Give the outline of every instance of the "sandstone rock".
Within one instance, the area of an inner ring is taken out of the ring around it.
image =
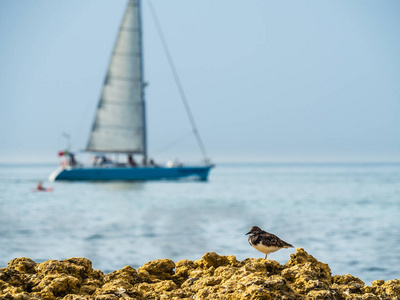
[[[22,274],[27,273],[34,273],[36,264],[34,261],[29,258],[21,257],[22,258],[17,258],[12,260],[8,263],[7,268],[10,269],[12,268]]]
[[[175,263],[167,258],[148,262],[137,270],[129,266],[105,275],[101,271],[93,269],[90,261],[84,258],[72,258],[60,261],[51,260],[38,264],[28,258],[17,258],[9,262],[6,268],[0,269],[0,300],[11,299],[22,300],[35,299],[54,300],[62,299],[66,300],[163,299],[218,299],[229,300],[233,299],[338,300],[373,300],[400,299],[400,279],[386,281],[380,280],[373,281],[371,286],[366,286],[362,280],[349,274],[332,276],[329,266],[319,261],[299,247],[284,266],[275,261],[249,258],[239,262],[235,256],[223,256],[213,252],[205,253],[201,259],[195,261],[183,260]]]
[[[389,298],[392,299],[400,300],[400,279],[393,279],[395,280],[390,280],[380,285],[376,290],[378,295],[384,295]]]
[[[227,257],[225,256],[221,256],[214,252],[207,252],[209,253],[205,253],[202,258],[205,263],[204,265],[209,268],[210,267],[219,268],[217,267],[228,265],[229,263],[229,261]]]
[[[151,261],[149,262],[144,265],[138,269],[139,274],[144,280],[151,281],[166,280],[171,279],[174,274],[175,263],[171,260],[167,259],[157,259],[159,260]]]
[[[365,285],[363,281],[349,274],[346,274],[341,276],[337,275],[333,276],[332,280],[333,284],[332,286],[342,294],[347,295],[356,294],[358,295],[363,293],[363,289]]]

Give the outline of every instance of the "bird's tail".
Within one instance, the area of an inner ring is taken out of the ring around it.
[[[284,248],[292,248],[294,247],[290,244],[285,242],[283,242],[284,246]]]

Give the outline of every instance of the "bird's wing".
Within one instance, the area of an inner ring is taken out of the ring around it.
[[[263,235],[263,240],[265,244],[270,246],[285,247],[294,247],[290,244],[285,242],[275,235],[273,234],[265,234],[267,235]]]

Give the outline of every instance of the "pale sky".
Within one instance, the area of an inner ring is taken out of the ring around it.
[[[396,0],[375,1],[367,0],[308,1],[230,0],[151,0],[157,12],[184,88],[209,156],[216,162],[239,161],[400,161],[400,2]],[[83,149],[86,145],[107,66],[127,0],[0,0],[0,88],[1,92],[0,127],[0,163],[29,162],[57,162],[57,152],[65,147],[64,131],[72,136],[72,149]],[[191,129],[147,5],[143,0],[145,76],[149,85],[146,91],[149,150],[150,156],[160,160],[179,158],[197,161],[202,157],[193,137],[186,138]],[[159,151],[178,139],[183,141],[163,152]]]

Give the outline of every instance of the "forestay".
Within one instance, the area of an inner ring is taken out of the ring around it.
[[[142,58],[141,24],[140,15],[140,0],[130,0],[122,23],[110,62],[104,83],[101,97],[98,106],[95,119],[89,141],[86,150],[97,152],[113,152],[138,153],[146,155],[146,138],[143,73]]]

